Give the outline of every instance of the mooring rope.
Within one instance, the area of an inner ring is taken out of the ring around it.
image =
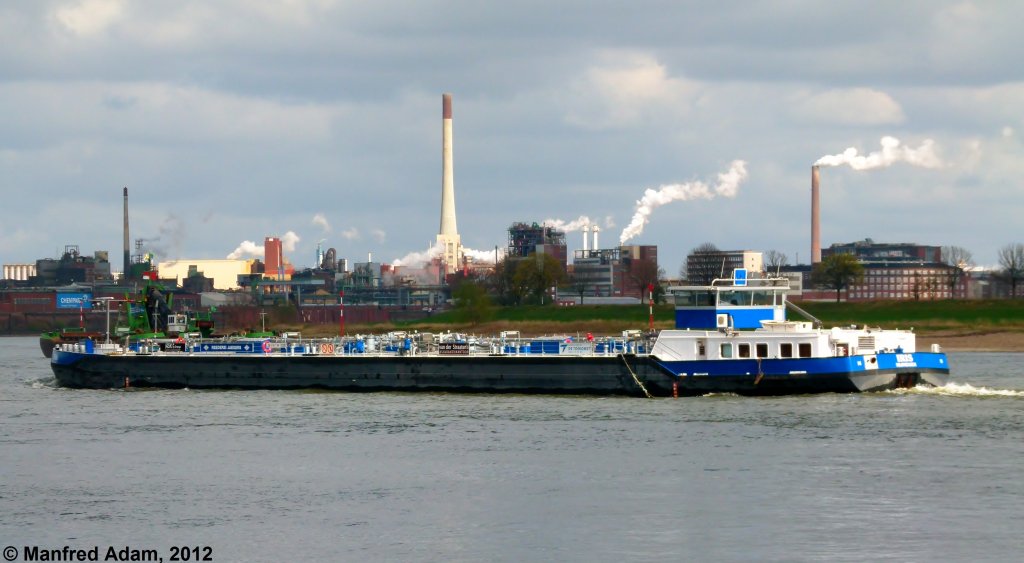
[[[623,361],[629,372],[637,384],[641,389],[647,398],[654,398],[647,390],[631,367],[628,362],[624,354],[620,353],[619,355]]]

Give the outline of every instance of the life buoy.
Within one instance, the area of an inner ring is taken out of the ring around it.
[[[262,349],[264,353],[268,353],[271,352],[271,345],[269,341],[263,341],[262,345]]]

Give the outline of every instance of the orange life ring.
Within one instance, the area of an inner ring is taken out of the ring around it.
[[[269,341],[265,339],[262,344],[262,349],[264,353],[268,353],[271,352],[271,345]]]

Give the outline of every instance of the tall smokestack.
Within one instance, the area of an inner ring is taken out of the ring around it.
[[[588,251],[589,237],[589,225],[584,225],[582,228],[583,246],[583,250],[585,254]]]
[[[436,244],[440,246],[445,273],[453,273],[462,265],[464,255],[460,237],[457,233],[454,188],[452,133],[453,129],[452,110],[452,95],[445,92],[442,96],[443,129],[442,134],[442,195],[440,228]]]
[[[442,184],[442,192],[440,234],[445,235],[457,235],[453,171],[452,112],[452,95],[448,93],[443,93],[443,113]]]
[[[820,200],[819,189],[820,177],[819,166],[815,165],[811,167],[811,261],[812,265],[821,262],[820,223]]]
[[[599,239],[598,237],[600,229],[599,225],[594,225],[592,229],[593,237],[593,248],[595,251],[599,249]]]
[[[130,257],[129,234],[128,194],[128,190],[126,186],[123,189],[123,274],[122,278],[125,283],[128,282],[130,274]]]

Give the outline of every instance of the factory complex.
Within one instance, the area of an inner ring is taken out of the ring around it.
[[[260,309],[270,306],[293,306],[303,322],[338,322],[344,306],[350,321],[380,321],[415,318],[452,304],[452,289],[467,280],[486,286],[499,303],[636,304],[661,295],[665,286],[683,281],[708,283],[714,277],[728,277],[739,267],[758,277],[766,270],[791,278],[790,299],[830,299],[835,292],[815,288],[809,279],[813,264],[835,253],[852,253],[864,267],[863,280],[843,290],[848,300],[977,298],[998,296],[999,284],[984,275],[974,275],[943,260],[941,247],[912,244],[879,244],[869,240],[821,248],[819,166],[812,166],[811,199],[811,260],[810,265],[766,264],[761,250],[697,252],[686,258],[686,280],[667,279],[655,245],[600,246],[600,225],[585,223],[566,228],[535,221],[515,221],[507,228],[507,243],[486,260],[466,252],[457,229],[454,176],[452,95],[442,95],[442,164],[440,221],[435,244],[420,262],[405,264],[375,262],[370,254],[364,262],[342,258],[334,248],[317,249],[316,266],[299,270],[287,259],[281,237],[269,234],[264,240],[262,259],[196,259],[155,257],[145,252],[142,240],[136,241],[134,254],[129,245],[128,188],[124,188],[124,251],[122,272],[113,272],[107,250],[84,256],[76,245],[67,245],[59,258],[41,258],[33,264],[4,264],[0,290],[0,331],[35,330],[41,325],[60,323],[66,315],[83,317],[98,297],[115,298],[140,284],[158,282],[174,294],[175,309],[237,308],[235,321],[256,325]],[[568,231],[580,231],[579,246],[569,243]]]

